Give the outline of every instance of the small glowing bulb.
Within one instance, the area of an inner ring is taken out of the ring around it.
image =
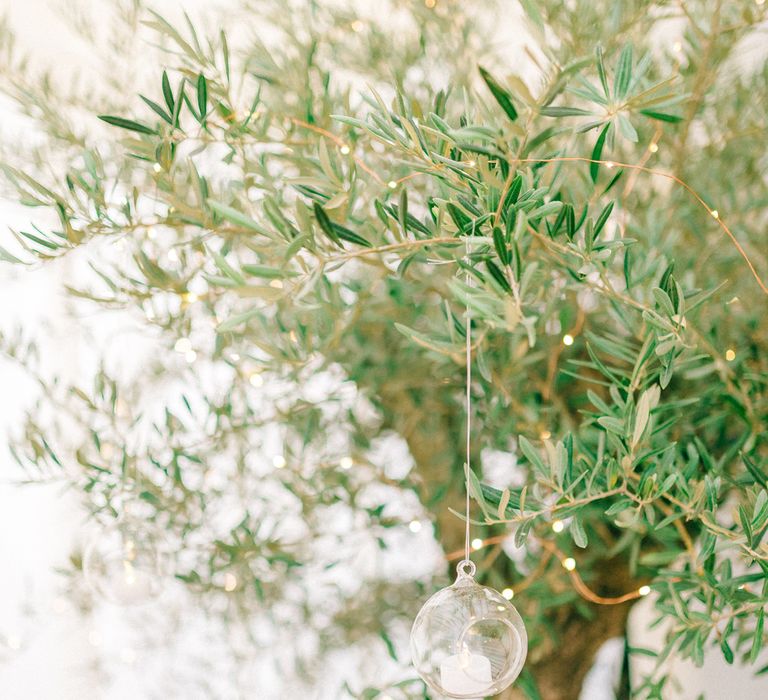
[[[354,32],[358,33],[364,30],[365,26],[364,22],[358,19],[359,20],[355,20],[351,23],[351,27]]]
[[[573,335],[567,334],[563,336],[562,341],[564,345],[569,346],[573,345],[574,341]]]
[[[425,0],[425,6],[429,9],[433,9],[435,8],[437,4],[437,0]]]
[[[561,533],[564,529],[564,523],[560,520],[555,520],[552,524],[552,530],[556,533]]]
[[[230,592],[234,591],[237,587],[238,582],[237,578],[234,574],[227,572],[224,577],[224,587],[225,591]]]
[[[719,219],[719,213],[717,209],[711,211],[711,216],[715,219]]]
[[[570,557],[563,560],[562,565],[565,569],[569,571],[573,571],[576,567],[576,563],[574,559]]]
[[[466,165],[470,167],[475,167],[476,165],[476,161],[474,160],[471,160],[467,161]]]
[[[230,358],[233,362],[238,362],[240,359],[240,355],[237,353],[233,353],[235,352],[231,353]]]
[[[353,459],[349,457],[343,457],[340,461],[340,467],[344,470],[349,470],[353,465]]]
[[[474,538],[476,539],[473,539],[471,544],[473,549],[477,551],[481,549],[483,545],[483,541],[479,538]]]
[[[189,303],[194,303],[198,301],[200,297],[195,293],[191,292],[187,292],[182,294],[182,298],[184,302]]]
[[[18,650],[21,648],[22,642],[21,638],[15,634],[9,634],[6,638],[6,642],[8,647],[13,650]]]
[[[547,440],[551,438],[551,432],[547,430],[545,430],[541,432],[540,437],[542,440]]]
[[[658,144],[652,142],[649,146],[649,152],[654,153],[658,152],[659,148]]]
[[[605,163],[607,169],[612,169],[615,165],[615,163],[611,161],[607,161],[606,164]]]
[[[421,531],[422,527],[422,526],[421,522],[417,520],[414,520],[409,523],[409,530],[413,533],[417,533]]]
[[[269,282],[269,286],[272,288],[278,289],[282,289],[283,288],[283,284],[282,280],[276,279],[274,279]]]
[[[727,349],[725,355],[725,359],[729,362],[733,361],[734,360],[736,356],[736,352],[732,349],[728,348],[730,349]]]
[[[153,168],[154,172],[157,173],[161,172],[162,168],[160,164],[158,163],[154,163]]]
[[[397,182],[393,180],[390,180],[387,184],[388,187],[393,190],[397,188]]]
[[[298,342],[298,338],[296,333],[294,332],[296,331],[291,330],[289,334],[289,337],[292,342],[296,343]]]
[[[256,372],[252,372],[249,377],[249,382],[252,386],[256,387],[260,387],[264,385],[264,380],[260,373]]]
[[[682,51],[682,44],[680,41],[676,41],[673,45],[673,51],[676,53],[681,53]]]
[[[345,144],[340,147],[340,153],[343,155],[349,155],[350,151],[350,147]]]
[[[173,249],[171,249],[168,253],[168,257],[169,261],[174,262],[178,262],[180,258],[179,259],[179,255],[177,251]]]
[[[287,463],[285,459],[282,455],[275,455],[272,459],[273,466],[278,469],[281,469],[285,467]]]
[[[189,350],[189,351],[185,353],[185,358],[188,363],[191,364],[196,360],[197,354],[194,350]]]
[[[506,588],[502,591],[502,595],[505,599],[510,600],[514,597],[514,593],[513,589],[510,588]]]
[[[639,595],[642,596],[646,596],[651,592],[651,588],[647,585],[642,585],[638,590]]]
[[[188,352],[192,349],[192,345],[191,341],[187,338],[179,338],[174,345],[174,349],[178,352],[183,354]]]
[[[155,229],[151,227],[148,227],[146,231],[147,238],[151,239],[149,240],[153,240],[156,238],[157,234]]]

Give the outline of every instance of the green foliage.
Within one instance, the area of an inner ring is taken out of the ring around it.
[[[216,494],[186,482],[219,450],[235,449],[240,479],[254,431],[270,420],[281,423],[291,463],[322,453],[330,427],[344,430],[361,462],[375,435],[394,429],[406,439],[418,466],[397,485],[415,491],[433,515],[447,549],[459,542],[463,524],[448,511],[460,507],[463,353],[468,306],[473,325],[478,447],[516,451],[525,477],[503,489],[472,481],[484,532],[511,534],[525,557],[479,560],[482,577],[493,586],[523,587],[519,600],[540,664],[523,682],[529,697],[538,697],[536,679],[559,645],[558,610],[567,605],[586,617],[597,613],[575,591],[557,557],[543,556],[542,542],[573,558],[587,586],[629,593],[648,582],[670,631],[659,661],[674,653],[702,661],[704,647],[718,644],[726,660],[756,661],[765,644],[764,612],[768,597],[768,439],[768,330],[764,321],[765,297],[739,253],[706,208],[681,185],[620,163],[662,170],[684,181],[720,213],[759,272],[766,274],[764,155],[754,144],[763,130],[768,71],[738,68],[736,49],[765,16],[753,3],[672,9],[687,28],[679,50],[653,44],[660,9],[653,3],[525,2],[531,33],[542,55],[538,79],[528,82],[504,56],[491,54],[483,20],[455,3],[439,3],[435,12],[410,4],[419,41],[401,43],[383,26],[365,23],[362,38],[345,11],[319,7],[290,19],[270,2],[281,40],[269,48],[254,40],[234,51],[223,34],[206,40],[155,15],[148,23],[171,52],[157,72],[156,96],[132,100],[120,116],[101,116],[115,145],[99,147],[95,138],[69,139],[71,162],[57,180],[16,166],[4,168],[22,203],[53,210],[61,228],[16,233],[21,252],[0,251],[3,261],[56,257],[119,236],[131,246],[131,258],[106,269],[95,259],[99,282],[75,293],[101,305],[136,306],[161,331],[169,349],[202,316],[217,328],[205,360],[229,368],[227,398],[207,396],[199,411],[169,408],[155,430],[172,449],[161,453],[126,439],[121,428],[139,420],[116,409],[124,388],[102,371],[90,389],[72,388],[69,399],[90,439],[73,453],[82,471],[76,482],[98,510],[113,511],[127,479],[161,520],[185,535],[202,530],[202,509]],[[238,571],[245,599],[279,600],[279,586],[263,584],[248,563],[261,558],[287,580],[309,561],[307,552],[261,536],[248,514],[226,541],[214,541],[210,558],[178,577],[210,595],[221,571]],[[299,384],[320,369],[338,367],[377,410],[374,428],[350,410],[342,415],[302,398],[288,399],[271,419],[260,420],[248,382],[254,362],[266,375]],[[306,473],[295,466],[281,482],[313,524],[319,505],[341,501],[355,508],[364,480],[332,468]],[[16,454],[46,474],[62,461],[31,416]],[[336,620],[346,630],[364,627],[395,656],[388,630],[353,617]],[[351,66],[369,86],[358,100],[338,69]],[[666,679],[660,670],[637,693],[661,699]],[[365,510],[371,528],[393,527],[382,506]],[[158,312],[157,300],[171,294],[183,300],[179,311]],[[227,178],[202,174],[203,157],[217,159]],[[5,91],[27,104],[34,91],[11,81]],[[430,79],[435,59],[449,75],[449,85]],[[55,142],[64,131],[44,114],[41,120]],[[189,286],[196,279],[208,290],[189,303]],[[606,562],[619,566],[619,581],[605,581]],[[413,609],[413,590],[400,599],[405,618]],[[203,446],[190,438],[209,417]],[[367,688],[357,697],[376,697],[381,689]],[[291,29],[308,16],[306,33]],[[553,533],[555,519],[568,527]]]

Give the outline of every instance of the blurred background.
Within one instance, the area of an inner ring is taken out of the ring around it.
[[[311,653],[315,640],[264,625],[260,639],[232,639],[226,628],[226,618],[200,611],[181,585],[172,586],[161,600],[139,610],[126,610],[89,599],[63,571],[90,535],[87,516],[75,497],[53,478],[42,484],[21,484],[27,477],[4,450],[0,455],[0,696],[5,700],[149,700],[153,698],[275,699],[283,696],[288,664],[300,647]],[[143,361],[160,347],[144,335],[129,311],[94,312],[63,295],[65,286],[87,271],[87,261],[75,254],[34,269],[0,266],[0,330],[10,335],[23,327],[25,337],[36,341],[43,373],[76,383],[106,352],[125,374],[141,373]],[[61,81],[88,81],[91,53],[87,43],[70,26],[77,18],[76,5],[50,0],[0,0],[0,8],[32,62]],[[441,563],[441,553],[414,499],[403,498],[400,515],[416,524],[388,558],[363,537],[348,544],[359,549],[355,567],[334,574],[341,580],[354,580],[361,570],[383,568],[400,577],[424,577]],[[727,666],[718,653],[710,654],[703,670],[673,659],[669,662],[679,684],[667,697],[694,700],[706,689],[708,698],[768,698],[768,684],[736,666]],[[308,688],[297,681],[297,697],[334,700],[340,679],[350,680],[350,668],[385,676],[396,669],[383,646],[373,654],[364,648],[335,652],[323,674],[323,687]],[[0,358],[0,430],[18,430],[22,413],[34,407],[41,387],[13,362]],[[622,657],[621,642],[604,647],[582,696],[586,700],[609,700]],[[159,0],[154,5],[160,13],[178,17],[182,10],[213,23],[227,13],[227,0]],[[12,103],[0,97],[0,137],[7,144],[36,138]],[[659,644],[660,630],[650,631],[650,601],[643,602],[632,613],[631,638],[633,645],[652,648]],[[24,227],[31,211],[7,200],[0,202],[1,227]],[[398,461],[397,469],[408,470],[408,450],[395,439],[379,446],[382,462]],[[528,60],[523,52],[524,38],[509,22],[507,41],[511,60]],[[92,2],[88,11],[108,19],[107,3]],[[120,256],[119,244],[111,244],[102,251],[106,258]],[[318,391],[337,389],[331,376],[322,378]],[[146,49],[147,36],[134,38],[137,55]],[[357,4],[375,12],[375,2]],[[341,512],[338,527],[348,527]]]

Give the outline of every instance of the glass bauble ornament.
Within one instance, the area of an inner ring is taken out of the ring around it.
[[[124,606],[137,605],[153,599],[161,593],[169,570],[167,550],[155,532],[139,521],[131,519],[117,521],[95,533],[86,547],[83,556],[83,569],[86,581],[93,590],[112,603]]]
[[[481,698],[501,692],[514,682],[522,670],[527,652],[527,633],[522,619],[513,605],[495,590],[480,585],[474,581],[475,566],[470,560],[459,563],[457,579],[452,585],[437,592],[427,601],[418,614],[412,627],[410,640],[413,663],[418,673],[431,689],[447,697],[467,700]]]

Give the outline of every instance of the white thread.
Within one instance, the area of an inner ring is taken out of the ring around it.
[[[466,395],[465,399],[466,417],[466,451],[465,474],[466,507],[465,542],[465,552],[464,561],[471,562],[470,551],[470,475],[471,463],[470,459],[471,449],[471,320],[469,300],[467,295],[466,312],[466,330],[465,334],[466,364]],[[471,288],[471,275],[469,270],[470,260],[470,251],[469,236],[466,240],[466,257],[467,269],[466,274],[467,286]]]

